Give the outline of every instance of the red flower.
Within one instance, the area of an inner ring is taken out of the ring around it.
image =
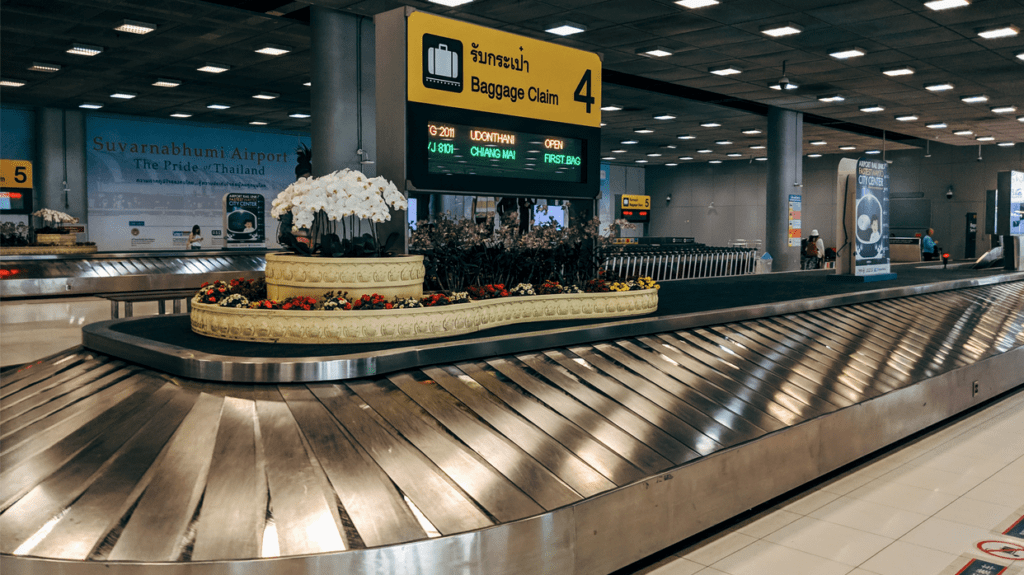
[[[389,303],[386,303],[385,305],[385,309],[393,309],[393,304]]]

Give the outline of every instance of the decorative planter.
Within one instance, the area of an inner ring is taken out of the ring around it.
[[[36,234],[36,243],[46,245],[75,246],[77,239],[76,234]]]
[[[240,341],[274,343],[322,343],[327,344],[384,342],[455,336],[504,325],[539,321],[610,318],[647,314],[656,311],[658,303],[657,289],[639,291],[509,297],[436,307],[386,310],[342,311],[253,310],[192,302],[191,323],[194,332],[216,338]]]
[[[290,297],[305,296],[321,299],[326,292],[333,291],[340,296],[347,291],[349,299],[355,299],[365,294],[379,294],[389,299],[394,297],[421,298],[425,270],[422,256],[401,256],[385,258],[324,258],[306,257],[287,254],[267,254],[265,276],[267,284],[268,298],[279,301]]]

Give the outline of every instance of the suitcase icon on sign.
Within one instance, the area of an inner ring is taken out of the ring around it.
[[[461,62],[463,46],[461,41],[429,34],[423,34],[423,82],[425,87],[435,89],[454,92],[462,92],[463,86],[463,74]]]

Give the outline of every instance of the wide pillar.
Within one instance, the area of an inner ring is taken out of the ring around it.
[[[802,194],[803,182],[802,157],[802,113],[772,107],[768,113],[767,140],[768,164],[766,210],[766,250],[773,259],[772,269],[777,272],[800,269],[800,245],[789,247],[789,195]],[[805,222],[804,229],[811,225]]]
[[[84,161],[85,155],[84,114],[77,110],[69,111],[53,108],[37,108],[35,112],[36,146],[33,168],[33,211],[43,208],[48,208],[66,213],[79,219],[81,224],[87,222],[86,186]],[[64,193],[65,180],[69,191]],[[35,224],[42,225],[38,219]]]
[[[357,131],[358,113],[356,92],[353,88],[357,85],[357,61],[354,49],[358,23],[356,19],[329,8],[311,6],[311,132],[313,176],[321,176],[343,168],[361,169],[352,137]]]

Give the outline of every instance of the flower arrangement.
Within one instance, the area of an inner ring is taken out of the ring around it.
[[[525,296],[536,295],[535,291],[532,284],[526,283],[520,283],[510,290],[510,296]]]
[[[476,300],[483,299],[489,299],[501,297],[507,297],[511,294],[506,290],[504,284],[488,284],[481,286],[470,286],[466,288],[468,293],[471,298]]]
[[[65,224],[79,222],[79,219],[63,212],[58,211],[47,208],[43,208],[30,215],[43,219],[46,224],[43,228],[36,230],[36,234],[68,234],[71,232],[62,226]]]
[[[281,310],[295,310],[310,311],[315,309],[318,307],[318,303],[315,298],[307,296],[297,296],[284,300],[281,304]]]
[[[250,303],[246,297],[240,294],[232,294],[222,300],[217,304],[223,307],[244,308],[242,307],[248,308]]]
[[[361,172],[345,169],[316,178],[300,178],[283,191],[273,200],[271,215],[282,222],[281,240],[300,254],[341,257],[382,256],[398,235],[394,233],[382,247],[377,240],[376,224],[391,220],[390,209],[403,210],[407,208],[407,200],[393,183],[382,177],[369,178]],[[370,233],[362,233],[364,220],[368,222]],[[341,226],[341,237],[336,233],[339,222]]]

